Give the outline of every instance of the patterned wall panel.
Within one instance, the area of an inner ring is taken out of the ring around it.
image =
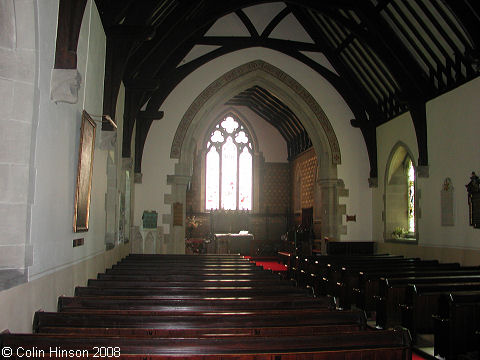
[[[280,213],[284,214],[288,211],[290,202],[290,167],[288,163],[265,163],[264,174],[263,196],[265,208],[271,213]]]
[[[295,192],[300,191],[300,200],[301,208],[308,208],[314,206],[314,199],[315,179],[318,161],[314,150],[313,148],[303,153],[291,162],[292,182],[292,187],[293,197],[298,196]],[[292,199],[292,208],[296,209]],[[298,181],[301,183],[295,186]]]

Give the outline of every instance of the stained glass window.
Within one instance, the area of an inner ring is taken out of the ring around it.
[[[250,210],[252,207],[252,196],[251,198],[252,190],[252,157],[250,153],[246,147],[245,147],[240,155],[239,160],[239,210]]]
[[[206,173],[208,174],[206,184],[206,209],[218,209],[219,199],[220,198],[219,191],[219,177],[220,173],[219,162],[220,157],[215,147],[213,145],[207,154],[206,159]]]
[[[222,147],[222,177],[221,182],[222,186],[221,195],[221,207],[226,210],[235,210],[237,207],[236,196],[237,198],[237,148],[233,142],[232,138],[229,136]]]
[[[253,181],[252,148],[251,138],[246,129],[240,122],[231,116],[227,116],[220,121],[212,131],[206,145],[206,173],[205,204],[206,210],[213,210],[221,208],[227,210],[252,210],[252,185]]]
[[[415,233],[415,172],[413,164],[410,159],[407,166],[407,170],[408,202],[408,231],[411,233]]]

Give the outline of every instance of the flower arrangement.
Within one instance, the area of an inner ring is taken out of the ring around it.
[[[186,218],[187,237],[187,238],[191,238],[193,231],[199,227],[200,223],[195,216],[190,216]]]
[[[197,220],[195,216],[188,216],[187,219],[186,223],[187,227],[194,229],[198,228],[199,224],[200,224],[198,220]]]

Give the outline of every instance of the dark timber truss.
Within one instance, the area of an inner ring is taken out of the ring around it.
[[[236,50],[258,46],[280,51],[306,64],[330,82],[343,97],[355,116],[350,124],[362,131],[370,158],[370,177],[377,177],[377,164],[376,127],[407,111],[411,113],[417,137],[419,152],[418,166],[428,166],[426,115],[426,102],[478,76],[480,33],[480,0],[306,0],[282,1],[283,7],[262,32],[258,33],[245,11],[246,7],[271,1],[217,0],[96,0],[107,37],[107,51],[104,98],[104,113],[114,118],[116,100],[122,80],[126,88],[123,152],[124,158],[131,155],[130,145],[135,127],[135,171],[140,172],[144,142],[153,120],[163,118],[161,108],[164,100],[179,82],[197,68],[215,58]],[[293,113],[267,89],[255,87],[244,90],[227,103],[247,106],[275,126],[286,140],[290,158],[311,145],[308,135]],[[277,39],[269,36],[286,16],[294,16],[303,27],[312,41],[304,42]],[[236,15],[248,31],[248,36],[206,36],[207,31],[218,19],[229,14]],[[185,64],[181,62],[196,45],[212,45],[215,49]],[[333,66],[334,71],[321,65],[305,53],[322,53]],[[74,0],[61,0],[71,11],[63,11],[71,18],[76,9]],[[72,41],[78,32],[71,28],[65,41]],[[76,15],[81,18],[83,10],[80,5]],[[108,124],[103,124],[104,131],[110,129]]]
[[[307,132],[298,118],[283,102],[267,90],[257,86],[255,86],[242,92],[234,97],[225,104],[230,105],[236,105],[245,106],[249,108],[254,112],[276,128],[285,140],[287,144],[288,156],[292,160],[294,156],[310,148],[312,144]]]

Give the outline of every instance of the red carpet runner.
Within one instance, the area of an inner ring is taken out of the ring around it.
[[[257,266],[261,266],[266,270],[271,270],[275,272],[279,272],[286,271],[287,267],[283,264],[273,259],[267,258],[258,258],[246,256],[244,257],[250,260],[250,261],[255,263]]]

